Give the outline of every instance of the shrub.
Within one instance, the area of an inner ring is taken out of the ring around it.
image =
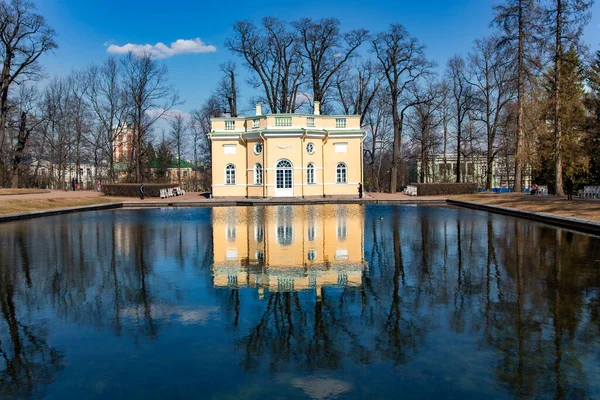
[[[102,191],[104,195],[116,196],[125,197],[138,197],[140,184],[102,184]],[[177,184],[161,183],[159,184],[144,184],[145,191],[146,197],[160,197],[160,189],[174,188],[179,186]]]
[[[420,196],[443,195],[448,195],[469,194],[477,192],[478,185],[475,183],[424,183],[420,184],[411,184],[417,187],[417,195]]]

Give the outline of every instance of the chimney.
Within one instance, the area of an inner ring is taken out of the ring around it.
[[[256,116],[258,116],[262,115],[262,108],[261,104],[256,104]]]
[[[314,115],[320,115],[320,102],[318,101],[314,101]]]

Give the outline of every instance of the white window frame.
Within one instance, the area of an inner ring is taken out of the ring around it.
[[[254,146],[253,151],[254,149],[254,154],[257,155],[261,154],[263,147],[262,143],[255,143]]]
[[[314,162],[313,164],[312,162],[307,165],[307,184],[311,184],[311,185],[316,183],[315,180],[315,169]]]
[[[315,148],[316,150],[314,143],[310,142],[306,145],[306,150],[309,155],[313,155],[315,152]]]
[[[336,183],[339,184],[347,184],[347,165],[342,162],[338,162],[336,166]]]
[[[225,184],[228,185],[235,185],[236,183],[236,168],[234,164],[227,164],[225,167]]]
[[[225,130],[235,130],[235,120],[225,120]]]
[[[292,117],[290,116],[282,116],[278,117],[275,117],[275,126],[278,127],[285,127],[292,126]]]
[[[336,118],[336,128],[346,128],[347,122],[346,118]]]
[[[252,123],[252,127],[253,129],[261,127],[260,126],[260,119],[253,119]]]
[[[315,127],[315,118],[313,117],[307,117],[307,127]]]
[[[263,169],[261,164],[260,163],[256,163],[254,167],[254,184],[257,185],[262,185],[263,183]]]

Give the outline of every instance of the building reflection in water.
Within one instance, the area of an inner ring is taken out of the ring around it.
[[[320,299],[322,287],[335,285],[347,287],[362,286],[363,271],[368,267],[364,259],[364,218],[363,207],[358,205],[330,205],[310,206],[299,206],[248,207],[214,208],[213,213],[213,231],[214,263],[212,267],[214,286],[218,288],[256,288],[262,298],[264,291],[281,292],[314,290]]]

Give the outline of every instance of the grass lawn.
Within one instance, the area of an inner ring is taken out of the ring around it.
[[[0,215],[49,210],[54,209],[78,207],[92,205],[109,203],[117,201],[113,198],[98,197],[88,198],[61,198],[37,199],[4,200],[0,202]]]
[[[49,190],[41,189],[16,189],[9,188],[5,189],[0,189],[0,196],[11,195],[18,195],[33,194],[37,194],[50,193],[50,191]]]

